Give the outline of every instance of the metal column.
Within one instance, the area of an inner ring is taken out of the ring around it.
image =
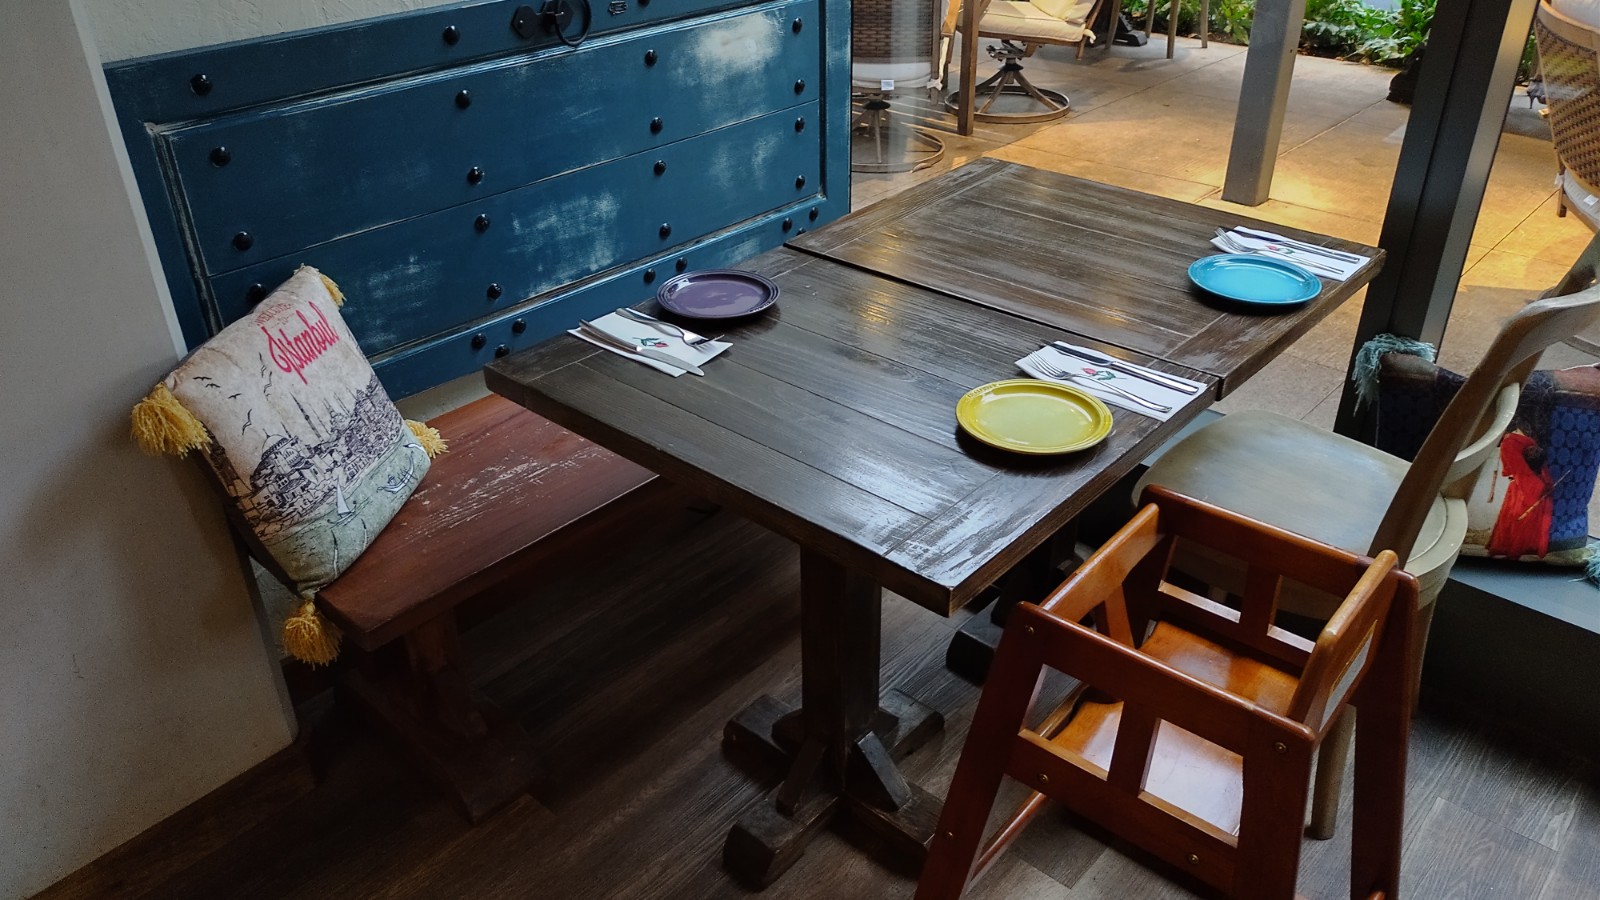
[[[1514,80],[1537,0],[1457,0],[1438,4],[1379,242],[1389,255],[1383,269],[1369,288],[1352,352],[1378,333],[1391,333],[1439,344],[1450,312],[1506,114]],[[1336,426],[1340,433],[1355,434],[1361,429],[1354,408],[1354,393],[1347,379]]]

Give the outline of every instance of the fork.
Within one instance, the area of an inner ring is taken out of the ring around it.
[[[1038,359],[1031,360],[1034,367],[1050,378],[1077,382],[1111,392],[1158,413],[1169,413],[1172,408],[1139,396],[1107,382],[1091,378],[1085,375],[1069,371]]]
[[[1278,251],[1268,251],[1263,248],[1254,248],[1235,240],[1229,232],[1218,228],[1215,236],[1225,247],[1235,253],[1273,257],[1287,261],[1293,264],[1334,276],[1342,276],[1344,272],[1331,266],[1306,259],[1304,254],[1295,254],[1290,247],[1284,249],[1290,252]]]
[[[712,337],[701,336],[686,330],[672,323],[666,322],[631,308],[625,307],[615,310],[619,315],[637,322],[648,325],[659,331],[679,337],[690,347],[698,347],[720,339],[720,336]]]

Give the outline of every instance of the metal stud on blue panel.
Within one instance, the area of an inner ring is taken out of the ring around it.
[[[816,223],[848,208],[848,4],[843,0],[679,0],[665,4],[612,2],[593,30],[613,37],[568,50],[549,32],[525,40],[507,27],[516,2],[469,0],[457,4],[305,32],[108,66],[113,96],[185,334],[191,346],[243,314],[303,262],[325,271],[352,297],[344,316],[394,396],[404,396],[561,331],[575,318],[647,299],[658,273],[737,263],[793,234],[801,211]],[[744,169],[788,176],[722,179],[703,167],[732,153]],[[706,47],[753,54],[738,65],[710,66]],[[637,70],[643,60],[649,78],[595,78],[596,73]],[[307,151],[288,166],[283,147]],[[482,291],[488,304],[462,303]]]

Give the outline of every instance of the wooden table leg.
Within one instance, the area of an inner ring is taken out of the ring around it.
[[[843,813],[885,841],[892,854],[921,862],[941,808],[938,799],[905,780],[895,764],[943,728],[942,715],[897,690],[880,695],[881,587],[826,557],[803,549],[801,559],[802,597],[802,705],[791,712],[770,697],[762,697],[727,724],[724,747],[738,761],[763,763],[787,771],[783,784],[750,807],[731,830],[724,848],[724,864],[739,881],[758,889],[772,883],[795,862],[818,831]]]
[[[1077,535],[1077,524],[1074,520],[1029,554],[1002,577],[996,599],[966,622],[953,637],[946,653],[946,667],[974,684],[983,684],[1002,634],[1007,615],[1021,601],[1039,601],[1062,582],[1062,562],[1073,558]]]
[[[542,775],[535,759],[533,740],[515,721],[472,690],[461,665],[459,637],[453,613],[447,613],[405,635],[403,658],[380,659],[366,654],[362,665],[342,673],[338,686],[340,698],[380,729],[388,733],[432,781],[442,788],[470,822],[477,823],[533,788]]]

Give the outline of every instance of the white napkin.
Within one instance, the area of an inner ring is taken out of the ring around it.
[[[728,341],[714,341],[692,348],[680,337],[646,324],[612,313],[592,320],[590,324],[611,335],[633,344],[645,345],[640,342],[650,338],[649,346],[690,364],[701,367],[708,361],[733,345]],[[568,333],[600,348],[643,364],[674,377],[685,374],[685,370],[674,367],[664,362],[624,352],[595,339],[574,328]]]
[[[1295,246],[1296,242],[1281,235],[1240,226],[1231,230],[1228,235],[1232,241],[1247,247],[1250,253],[1299,265],[1318,277],[1344,281],[1369,261],[1368,257],[1336,251],[1331,252],[1359,259],[1344,259]],[[1237,251],[1224,245],[1220,237],[1211,239],[1213,246],[1230,253]]]
[[[1159,374],[1202,388],[1199,394],[1188,394],[1124,373],[1104,368],[1061,352],[1053,347],[1046,346],[1017,361],[1018,367],[1032,377],[1078,387],[1112,405],[1164,421],[1189,402],[1206,396],[1206,385],[1163,372]],[[1140,405],[1112,391],[1096,387],[1096,382],[1109,385],[1153,402],[1170,407],[1168,412],[1162,413]],[[1050,378],[1035,366],[1036,362],[1043,362],[1057,369],[1084,375],[1084,380]],[[1143,371],[1153,370],[1131,365]]]

